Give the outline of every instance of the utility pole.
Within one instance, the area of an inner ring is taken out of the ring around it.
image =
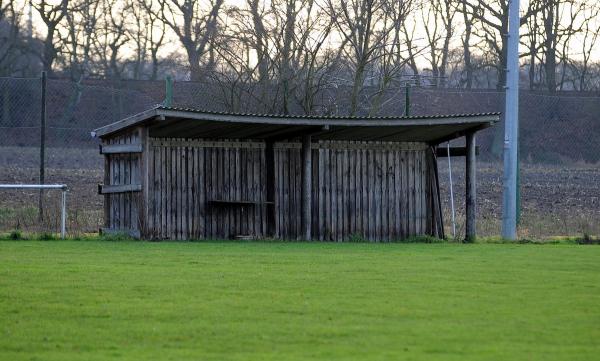
[[[518,156],[517,150],[518,144],[518,126],[519,122],[518,118],[519,78],[519,51],[518,53],[520,20],[519,9],[519,0],[509,0],[509,25],[508,38],[507,71],[505,93],[505,115],[504,158],[503,198],[502,236],[504,239],[515,240],[516,236],[517,192]]]

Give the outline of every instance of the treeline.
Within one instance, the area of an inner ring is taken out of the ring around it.
[[[48,1],[0,0],[0,76],[33,76],[44,70],[52,76],[68,77],[77,82],[92,78],[118,80],[127,79],[162,79],[167,73],[179,79],[214,83],[234,111],[248,97],[264,103],[263,110],[287,113],[293,104],[302,108],[304,113],[312,113],[323,94],[341,88],[348,92],[348,113],[364,112],[377,113],[389,98],[383,95],[390,89],[407,85],[473,89],[488,88],[502,89],[506,78],[506,57],[508,21],[508,0],[249,0],[232,3],[221,0],[62,0]],[[524,88],[552,93],[562,91],[592,92],[600,89],[599,37],[600,33],[600,4],[595,1],[573,0],[530,0],[521,11],[521,81]]]

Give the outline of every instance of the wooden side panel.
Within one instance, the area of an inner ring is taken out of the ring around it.
[[[122,231],[131,234],[138,234],[141,227],[141,216],[140,211],[143,198],[142,192],[137,191],[113,193],[104,195],[104,205],[105,229],[112,231]],[[109,153],[104,155],[105,159],[105,169],[104,184],[107,189],[112,188],[117,189],[122,186],[140,185],[143,180],[141,172],[141,161],[142,153]],[[103,139],[103,145],[108,146],[122,147],[137,146],[141,146],[141,135],[138,129],[128,132],[122,133],[107,139]]]

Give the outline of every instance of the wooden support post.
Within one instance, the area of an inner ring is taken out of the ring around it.
[[[266,231],[268,236],[274,237],[276,232],[275,195],[276,194],[275,187],[274,145],[274,141],[267,141],[265,148],[266,174],[266,192],[267,202],[266,206],[267,212],[267,218],[266,223],[267,229]]]
[[[302,137],[302,231],[303,231],[302,235],[304,240],[311,240],[311,221],[312,217],[311,213],[312,207],[312,163],[311,140],[311,135],[306,135]]]
[[[466,135],[466,146],[467,150],[466,159],[466,227],[465,241],[470,243],[475,241],[476,235],[476,144],[475,133],[473,132]]]

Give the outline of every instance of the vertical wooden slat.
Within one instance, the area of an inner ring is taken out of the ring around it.
[[[427,169],[426,164],[425,152],[419,151],[420,156],[421,160],[420,165],[421,163],[421,169],[420,173],[421,179],[420,181],[421,185],[421,231],[423,234],[427,234],[426,225],[426,221],[427,205],[426,201],[427,191],[426,182],[427,178],[426,173]]]
[[[361,202],[362,202],[364,215],[363,220],[363,226],[365,234],[365,239],[370,240],[371,218],[370,214],[371,204],[371,199],[370,195],[372,188],[372,184],[371,169],[373,165],[371,157],[371,152],[369,149],[365,148],[363,152],[363,168],[362,172],[363,184],[363,194]]]
[[[207,238],[206,233],[206,190],[205,186],[206,178],[206,174],[204,171],[204,162],[206,161],[206,157],[204,155],[204,148],[196,148],[197,159],[196,160],[197,177],[195,178],[197,183],[198,191],[198,197],[196,206],[197,212],[197,219],[198,225],[196,235],[197,233],[197,237],[202,239]]]
[[[350,224],[350,217],[349,194],[349,172],[348,151],[345,147],[340,153],[341,157],[342,169],[342,177],[341,181],[342,187],[342,201],[343,217],[340,221],[342,228],[342,240],[346,240],[348,239]]]
[[[266,200],[269,202],[276,202],[276,187],[275,158],[274,143],[268,140],[265,144],[264,159],[265,157],[265,180],[264,180],[266,191]],[[274,237],[276,234],[278,221],[276,213],[277,207],[275,204],[270,204],[266,206],[266,228],[267,236]]]
[[[252,199],[260,202],[264,201],[266,197],[264,186],[265,185],[262,179],[264,162],[263,153],[258,149],[250,149],[253,161],[252,164],[252,187],[253,197]],[[257,237],[264,237],[264,217],[266,208],[262,205],[258,205],[252,208],[252,213],[253,217],[251,221],[253,225],[253,234]]]
[[[154,191],[152,195],[156,201],[154,209],[155,237],[161,239],[163,238],[162,231],[162,217],[163,213],[162,208],[163,204],[162,201],[162,197],[164,193],[163,178],[163,170],[162,151],[162,147],[155,143],[154,150],[154,185],[155,183]]]
[[[389,240],[389,235],[388,220],[389,212],[388,201],[389,197],[388,190],[388,177],[389,179],[387,158],[388,150],[382,150],[381,153],[381,218],[381,239],[386,241]]]
[[[210,167],[207,171],[211,176],[211,181],[209,187],[209,199],[218,199],[220,188],[218,181],[219,179],[219,163],[217,162],[218,158],[218,148],[209,148],[210,152],[211,160]],[[210,213],[211,237],[214,238],[219,238],[218,219],[218,215],[216,210],[214,206],[210,206],[209,215]]]
[[[186,147],[187,161],[186,177],[187,187],[187,191],[186,202],[187,210],[188,226],[186,232],[186,239],[192,239],[194,232],[194,222],[195,218],[194,213],[194,193],[193,189],[194,179],[194,149],[191,145]]]
[[[408,236],[415,236],[415,221],[414,190],[414,152],[410,151],[407,151],[408,169],[407,167],[408,186],[407,190],[408,194],[408,210],[407,208],[408,219],[407,223],[408,227]]]
[[[116,209],[116,228],[120,229],[124,228],[124,209],[123,194],[121,193],[115,196],[117,200]],[[122,155],[119,154],[115,156],[117,170],[116,177],[114,184],[123,184],[124,174],[124,164]],[[124,139],[120,138],[118,140],[118,144],[122,144]]]
[[[129,221],[127,228],[131,230],[139,230],[140,224],[140,215],[138,211],[138,207],[142,197],[143,189],[142,192],[128,193],[126,195],[127,209]],[[127,157],[127,162],[126,166],[129,170],[129,174],[127,184],[141,184],[140,169],[140,159],[141,154],[129,154]],[[134,132],[129,137],[128,145],[134,142],[138,142],[138,132]]]
[[[219,167],[218,174],[218,185],[220,188],[220,192],[219,199],[228,199],[229,196],[228,191],[229,188],[227,182],[227,170],[228,162],[226,162],[227,149],[223,147],[219,148],[218,157],[219,157],[218,166]],[[218,224],[219,234],[219,238],[224,239],[228,237],[227,231],[228,231],[226,227],[228,223],[229,211],[223,208],[219,208]]]
[[[230,156],[231,148],[222,147],[222,164],[220,173],[221,179],[221,184],[223,188],[223,199],[232,199],[231,188],[231,171]],[[231,217],[233,210],[228,207],[223,209],[221,237],[225,239],[229,238],[232,235],[230,225],[231,221]]]
[[[176,216],[177,196],[176,171],[177,159],[176,146],[169,146],[169,158],[168,162],[169,170],[169,187],[170,197],[168,198],[169,204],[169,220],[167,225],[169,232],[169,239],[173,240],[176,239],[176,228],[177,220]]]
[[[330,149],[325,148],[322,150],[323,168],[324,175],[323,178],[323,205],[324,209],[323,220],[323,239],[328,241],[332,240],[331,221],[332,212],[331,205],[331,189],[332,175],[331,168]],[[329,145],[329,142],[324,142],[325,147]]]
[[[132,222],[131,217],[131,204],[130,200],[132,195],[131,193],[122,193],[122,204],[121,213],[123,222],[122,227],[124,230],[132,228],[131,227]],[[126,154],[122,156],[122,162],[121,160],[123,174],[122,175],[121,184],[131,184],[131,154]],[[128,135],[123,138],[123,144],[128,144],[130,141],[131,137],[132,136]]]
[[[382,189],[381,185],[382,181],[382,173],[381,150],[375,150],[375,180],[374,199],[375,231],[375,237],[376,241],[381,241],[381,223],[382,201],[381,203],[382,195]]]
[[[324,206],[324,196],[325,192],[324,181],[324,155],[324,151],[320,147],[316,150],[318,155],[317,160],[317,177],[318,201],[317,220],[316,218],[317,226],[317,234],[320,241],[324,240],[325,221]],[[322,145],[322,142],[319,143]]]
[[[260,172],[261,152],[259,152],[255,149],[250,148],[245,150],[248,152],[250,159],[250,163],[248,166],[248,171],[250,174],[249,191],[252,195],[250,199],[257,202],[265,201],[264,195],[261,191]],[[261,213],[263,208],[261,204],[257,204],[256,206],[250,207],[246,213],[246,220],[244,221],[249,229],[249,233],[256,237],[261,237]]]
[[[281,164],[282,162],[282,158],[280,149],[277,149],[274,153],[275,162],[275,166],[274,171],[275,177],[274,181],[275,187],[276,201],[275,206],[276,230],[276,238],[282,238],[282,230],[283,226],[282,224],[283,220],[282,220],[283,192],[281,185],[282,172],[283,172]]]
[[[169,239],[176,239],[175,235],[176,217],[175,219],[176,203],[176,159],[176,147],[170,146],[167,151],[168,155],[167,165],[168,167],[168,177],[169,195],[167,199],[168,203],[168,210],[167,208],[168,216],[167,224],[168,236]]]
[[[350,202],[349,206],[350,212],[350,235],[358,234],[358,227],[357,225],[359,220],[358,215],[360,209],[358,201],[359,197],[359,193],[357,189],[359,163],[358,150],[352,148],[349,152],[350,175],[349,176],[350,186],[349,190]],[[353,144],[357,144],[355,141]]]
[[[360,203],[360,207],[361,211],[360,220],[361,234],[364,239],[369,239],[368,232],[368,203],[368,167],[368,152],[364,148],[360,150],[361,165],[360,163],[361,182]]]
[[[251,175],[249,170],[252,169],[250,149],[238,149],[236,155],[236,168],[240,170],[236,177],[236,183],[239,183],[237,194],[238,199],[255,199],[251,191],[251,181],[252,183]],[[240,209],[239,214],[240,219],[236,222],[239,229],[240,234],[252,234],[252,228],[249,222],[249,212],[246,212]]]
[[[311,221],[312,227],[311,231],[312,235],[312,239],[316,240],[320,240],[319,231],[320,226],[319,217],[320,194],[319,187],[319,152],[318,148],[311,148],[312,160],[312,199],[312,219]]]
[[[174,171],[176,196],[175,201],[175,235],[176,239],[181,240],[182,224],[183,219],[182,214],[182,173],[181,169],[182,161],[182,147],[176,145],[175,150],[176,151],[175,158],[175,167]]]
[[[335,147],[330,150],[332,172],[331,170],[331,207],[332,211],[331,222],[332,234],[333,240],[337,241],[339,240],[338,235],[339,221],[341,210],[338,203],[339,198],[338,191],[339,193],[338,183],[339,179],[338,175],[338,171],[340,168],[338,162],[338,151]],[[332,141],[332,146],[334,143]]]
[[[425,233],[423,231],[423,219],[422,214],[423,210],[422,205],[423,192],[422,181],[423,177],[422,176],[422,152],[418,151],[420,152],[415,152],[417,161],[416,166],[416,170],[415,174],[416,180],[416,193],[417,225],[417,229],[416,233],[419,234]]]
[[[142,198],[141,207],[142,208],[137,211],[142,215],[140,233],[143,237],[152,238],[151,233],[153,228],[152,215],[152,201],[151,197],[153,185],[152,175],[153,167],[153,150],[151,147],[147,128],[143,127],[139,129],[140,141],[142,145],[142,153],[140,156],[140,162],[139,170],[141,178],[142,188],[142,194],[139,196]]]
[[[289,149],[283,149],[281,153],[282,157],[281,166],[283,171],[283,175],[280,181],[283,193],[282,204],[282,237],[289,239],[290,237],[290,232],[289,228],[291,212],[290,201],[290,183],[289,178],[290,180],[289,170],[290,166],[289,164],[290,160],[289,153],[290,153]]]
[[[302,184],[301,190],[302,190],[301,202],[302,210],[301,222],[302,226],[301,238],[305,240],[311,240],[312,226],[312,161],[311,138],[308,134],[302,137],[302,170],[301,174]]]
[[[167,152],[168,148],[164,146],[160,146],[160,156],[161,164],[160,162],[161,182],[160,193],[161,204],[160,208],[161,212],[160,216],[161,228],[160,234],[162,239],[166,239],[168,237],[167,228],[168,216],[167,209],[169,189],[168,176],[168,161]]]
[[[104,224],[103,222],[105,228],[111,228],[111,203],[110,194],[106,194],[103,196],[104,204]],[[110,176],[111,168],[110,155],[106,154],[104,156],[104,175],[103,184],[110,184],[110,180],[111,180]],[[102,142],[103,145],[108,144],[106,140]]]
[[[402,230],[401,217],[400,210],[401,206],[403,189],[401,187],[401,181],[400,177],[401,173],[401,165],[400,158],[401,152],[397,150],[394,153],[394,178],[393,182],[394,192],[394,238],[397,240],[402,238]]]

